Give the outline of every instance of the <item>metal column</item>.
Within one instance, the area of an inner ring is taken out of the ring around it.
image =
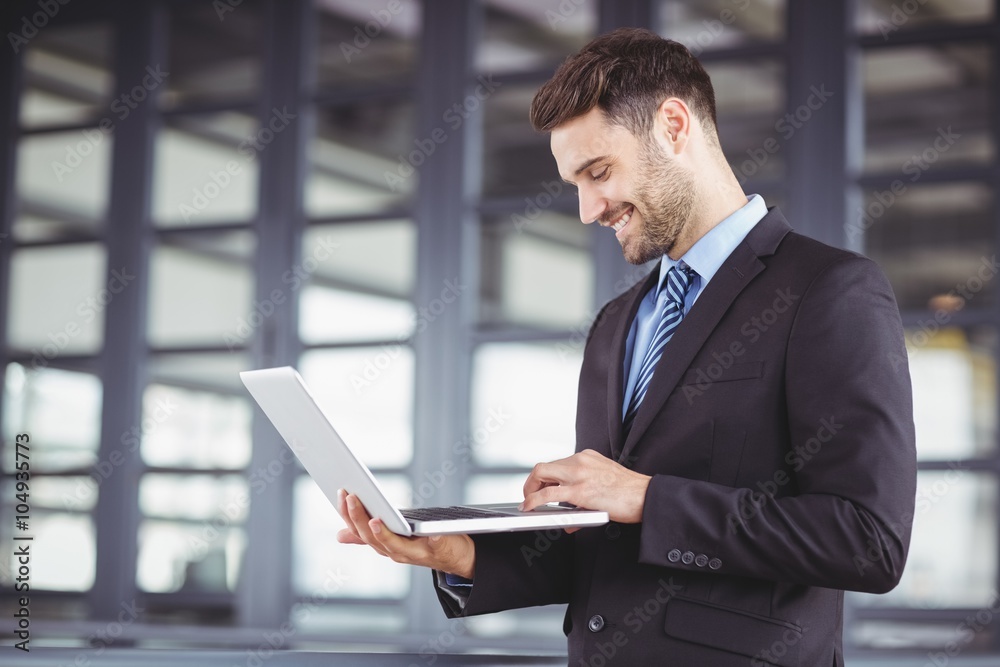
[[[273,290],[288,292],[280,277],[299,260],[304,221],[303,196],[306,173],[306,143],[312,132],[312,109],[304,103],[305,75],[311,71],[313,8],[308,0],[271,0],[266,4],[263,97],[259,116],[263,128],[277,109],[293,117],[288,127],[274,134],[274,139],[260,155],[259,211],[257,221],[256,299],[261,302],[268,300]],[[291,580],[293,497],[296,467],[288,465],[263,491],[252,496],[247,525],[247,543],[252,546],[245,551],[237,598],[237,613],[240,625],[263,628],[279,627],[288,617],[293,599]],[[298,335],[298,304],[296,295],[292,295],[275,317],[266,318],[251,346],[254,367],[296,364],[300,350]],[[258,407],[254,409],[252,470],[265,467],[283,454],[286,447]]]

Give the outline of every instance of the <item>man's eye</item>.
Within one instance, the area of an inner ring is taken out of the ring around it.
[[[594,181],[601,181],[606,180],[609,174],[610,170],[609,168],[606,168],[599,173],[593,176]]]

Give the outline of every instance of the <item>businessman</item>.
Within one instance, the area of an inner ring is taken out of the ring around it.
[[[535,466],[524,485],[524,509],[557,500],[609,512],[611,524],[559,535],[532,533],[414,538],[397,537],[368,515],[355,497],[341,494],[342,542],[366,544],[396,561],[431,567],[444,612],[453,618],[535,605],[569,603],[564,625],[571,665],[704,667],[842,665],[843,590],[883,593],[897,585],[906,559],[913,515],[916,469],[910,383],[898,309],[885,276],[870,260],[794,233],[780,211],[744,193],[723,155],[717,134],[713,88],[707,73],[683,46],[644,30],[622,29],[596,39],[566,61],[537,93],[530,110],[534,128],[548,133],[560,175],[578,189],[581,220],[617,237],[627,262],[660,261],[647,278],[604,306],[588,334],[579,384],[576,455]]]

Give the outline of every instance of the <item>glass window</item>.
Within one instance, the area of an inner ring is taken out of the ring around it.
[[[33,475],[30,481],[30,506],[32,511],[37,510],[47,514],[55,511],[87,513],[93,510],[96,505],[99,477],[95,479],[95,475],[87,476],[49,476],[43,475]],[[13,498],[16,479],[10,478],[5,482],[9,492],[5,497]],[[35,451],[33,447],[30,453],[32,457],[31,462],[35,463]],[[32,437],[32,445],[37,444]]]
[[[413,373],[414,365],[412,348],[402,345],[312,351],[302,355],[299,369],[320,406],[329,417],[340,435],[362,461],[371,468],[406,466],[412,458],[413,442]]]
[[[95,528],[92,518],[86,514],[51,511],[38,507],[35,503],[33,481],[32,492],[32,506],[29,525],[31,537],[30,584],[31,590],[72,591],[87,591],[93,586],[96,568]],[[9,592],[18,566],[14,548],[8,548],[0,558],[0,581]],[[14,492],[5,482],[0,519],[7,526],[13,526],[15,519]]]
[[[300,307],[300,337],[308,344],[366,340],[402,340],[411,336],[417,317],[410,299],[415,281],[416,227],[408,220],[385,221],[311,226],[303,236],[302,260],[287,275],[290,290],[303,286]]]
[[[103,343],[104,312],[111,301],[124,290],[133,288],[133,267],[113,267],[110,280],[105,273],[106,251],[99,244],[74,244],[59,246],[15,249],[11,261],[11,288],[7,334],[11,348],[30,352],[32,368],[43,368],[54,362],[60,355],[96,353]]]
[[[483,196],[516,195],[527,194],[534,197],[549,189],[555,190],[563,185],[550,149],[548,135],[536,132],[530,125],[528,113],[531,102],[540,83],[525,85],[506,84],[487,97],[483,103],[483,110],[472,112],[484,114]]]
[[[256,93],[260,85],[261,3],[255,0],[243,0],[238,3],[183,3],[170,5],[169,29],[167,90],[161,101],[164,107],[174,107],[185,104],[219,100],[237,100],[247,98]]]
[[[473,362],[470,428],[474,458],[479,464],[487,466],[521,465],[529,468],[541,461],[547,461],[572,455],[575,449],[575,424],[577,392],[583,340],[561,343],[488,344],[480,346],[474,353]]]
[[[68,237],[73,238],[93,236],[104,226],[109,199],[112,134],[97,127],[85,129],[30,135],[21,138],[18,149],[16,176],[18,215],[14,225],[14,237],[20,240]]]
[[[310,598],[404,598],[409,591],[411,576],[410,567],[392,562],[366,547],[340,544],[336,540],[336,534],[345,525],[335,508],[311,479],[303,474],[297,481],[295,487],[295,509],[293,529],[293,563],[291,568],[295,593]],[[410,485],[403,477],[379,476],[379,484],[389,499],[399,507],[410,507]]]
[[[252,411],[246,398],[216,393],[197,389],[153,384],[144,393],[142,422],[133,429],[133,435],[141,440],[142,457],[147,464],[153,466],[216,469],[240,469],[249,465],[251,453],[251,425]]]
[[[516,325],[549,329],[569,328],[583,324],[592,308],[593,288],[593,269],[590,254],[591,228],[568,216],[545,212],[530,219],[516,214],[511,216],[512,222],[501,218],[485,220],[481,227],[480,252],[480,321],[487,325]]]
[[[959,163],[983,163],[992,160],[995,153],[994,140],[990,131],[990,98],[988,85],[991,75],[992,50],[989,46],[944,43],[865,51],[862,58],[865,102],[865,151],[864,166],[867,171],[894,173],[907,180],[918,180],[929,170]]]
[[[528,475],[527,469],[523,474],[509,475],[476,475],[470,478],[466,485],[463,502],[474,504],[503,503],[523,499],[523,487]]]
[[[396,211],[406,206],[416,188],[421,167],[427,160],[434,159],[434,148],[440,142],[431,137],[415,142],[413,138],[414,128],[414,104],[408,100],[382,100],[363,101],[348,105],[320,107],[317,111],[317,133],[309,148],[310,173],[306,186],[305,206],[307,214],[313,218]],[[443,123],[440,131],[444,132],[447,125]]]
[[[882,0],[860,0],[857,4],[856,29],[863,34],[879,34],[886,40],[897,31],[915,28],[924,28],[954,24],[985,22],[992,20],[994,3],[990,0],[921,0],[917,2],[886,2]]]
[[[799,128],[816,112],[807,104],[808,100],[801,100],[791,119],[785,117],[785,73],[783,65],[773,60],[712,62],[705,65],[712,80],[715,91],[719,137],[727,159],[740,182],[779,181],[784,177],[784,168],[788,142]]]
[[[136,577],[139,588],[147,592],[169,592],[180,591],[203,592],[235,591],[243,552],[246,547],[246,532],[220,511],[210,519],[199,521],[144,519],[138,533],[139,552]]]
[[[785,0],[670,0],[661,0],[655,30],[659,34],[683,43],[696,57],[705,51],[738,47],[753,43],[780,41],[785,37]]]
[[[996,376],[996,337],[994,329],[985,327],[967,330],[952,326],[939,327],[935,322],[934,328],[928,325],[907,329],[906,338],[913,392],[914,414],[918,455],[923,460],[944,460],[949,461],[988,455],[995,449],[997,415]]]
[[[874,606],[902,606],[926,609],[949,608],[980,608],[995,601],[997,553],[996,479],[992,476],[963,471],[960,462],[953,469],[941,471],[921,471],[919,475],[910,551],[901,582],[892,592],[880,596],[855,594],[860,604]]]
[[[518,71],[554,69],[566,56],[584,46],[595,35],[597,24],[597,3],[593,0],[482,0],[484,14],[483,35],[476,52],[476,67],[478,71],[496,74]]]
[[[209,521],[221,516],[230,522],[241,523],[245,520],[250,501],[249,490],[246,478],[235,475],[224,476],[202,475],[155,474],[151,473],[143,476],[139,490],[139,500],[140,508],[145,516],[166,519],[185,519],[195,521]]]
[[[239,396],[247,398],[246,389],[239,377],[239,373],[251,367],[247,355],[239,352],[222,353],[154,354],[150,356],[148,372],[151,383],[201,389],[208,391]]]
[[[866,193],[863,209],[850,211],[846,232],[849,239],[864,238],[865,253],[879,264],[888,276],[901,310],[929,311],[949,321],[953,313],[963,309],[982,311],[990,307],[994,299],[997,268],[993,256],[995,251],[994,194],[989,186],[977,182],[928,184],[916,184],[913,177],[902,177],[885,186]]]
[[[84,469],[96,463],[101,430],[102,384],[95,375],[52,368],[31,369],[16,363],[7,365],[4,392],[4,442],[13,442],[15,434],[27,433],[31,440],[31,472],[36,473]],[[14,460],[12,456],[3,462],[3,470],[10,472],[14,470]]]
[[[150,260],[150,284],[149,341],[155,347],[205,345],[232,348],[245,344],[260,324],[254,314],[267,307],[252,301],[253,284],[250,264],[255,250],[254,237],[249,231],[173,234],[161,235]]]
[[[354,0],[315,0],[318,13],[317,68],[317,83],[320,88],[357,84],[383,84],[387,82],[403,82],[413,75],[418,58],[418,51],[421,28],[421,3],[417,0],[398,0],[394,2],[365,3]]]
[[[157,137],[153,178],[153,220],[158,225],[171,227],[250,222],[257,212],[259,168],[257,157],[273,140],[276,132],[281,132],[297,120],[278,112],[272,115],[267,127],[258,131],[256,119],[237,111],[204,115],[168,117]]]
[[[109,115],[114,79],[111,67],[114,33],[112,27],[105,23],[96,22],[62,26],[47,25],[25,45],[10,43],[16,52],[24,48],[23,91],[20,102],[20,123],[25,128],[82,123]]]

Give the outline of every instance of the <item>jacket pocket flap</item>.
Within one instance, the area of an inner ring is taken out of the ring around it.
[[[800,645],[804,630],[796,624],[704,602],[675,597],[666,605],[665,632],[670,637],[750,657],[752,665],[774,664],[783,667],[795,667],[799,665]]]
[[[720,363],[714,363],[707,366],[692,368],[684,374],[681,385],[700,385],[709,386],[714,383],[748,379],[762,378],[764,361],[746,361],[724,366]]]

